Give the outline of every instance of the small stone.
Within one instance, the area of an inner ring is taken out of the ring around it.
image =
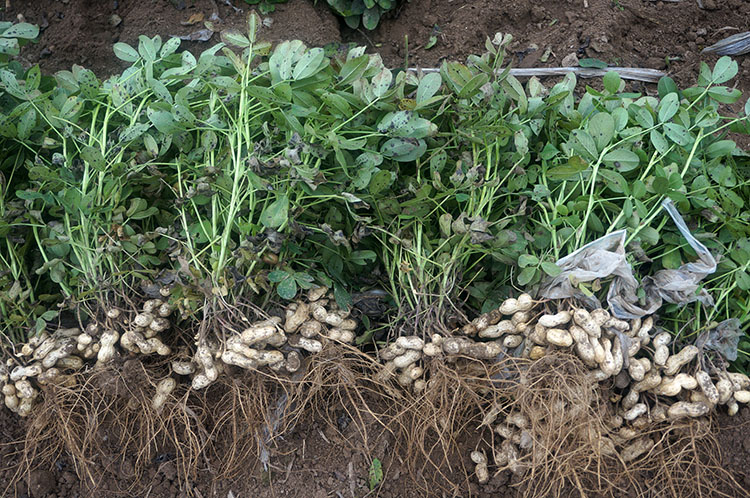
[[[590,46],[595,52],[600,53],[605,52],[607,46],[606,42],[596,41],[598,40],[595,40],[591,41]]]
[[[122,22],[122,18],[118,15],[116,14],[112,14],[109,18],[109,24],[113,27],[119,26]]]
[[[561,65],[565,67],[577,67],[579,64],[579,60],[576,54],[577,53],[570,53],[562,59]]]

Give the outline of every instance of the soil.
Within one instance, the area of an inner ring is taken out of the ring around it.
[[[334,425],[322,421],[307,424],[294,432],[276,448],[267,473],[259,463],[243,479],[215,481],[211,472],[203,469],[192,484],[179,483],[175,457],[168,451],[157,455],[144,477],[134,483],[132,478],[133,458],[116,459],[104,454],[92,468],[92,472],[100,482],[93,489],[77,477],[69,459],[63,454],[51,469],[42,468],[34,470],[29,475],[17,476],[14,469],[8,467],[15,459],[13,452],[21,447],[14,443],[22,436],[23,427],[18,418],[3,407],[0,411],[0,490],[5,490],[4,496],[52,498],[91,496],[105,497],[128,496],[147,496],[155,498],[198,496],[207,497],[226,496],[269,498],[278,496],[320,498],[331,496],[364,496],[369,492],[368,473],[372,455],[381,455],[384,473],[388,477],[376,495],[381,497],[424,496],[421,491],[400,483],[404,474],[397,457],[387,457],[393,439],[369,426],[369,451],[365,451],[367,444],[358,437],[355,427],[343,418],[338,424],[342,431],[333,430]]]
[[[745,490],[750,490],[750,408],[744,408],[734,418],[724,414],[717,417],[717,424],[718,430],[717,435],[719,443],[723,453],[722,460],[724,467],[732,473]]]
[[[321,45],[331,42],[356,42],[380,53],[386,63],[394,67],[403,65],[436,66],[444,59],[463,60],[470,54],[483,52],[486,38],[500,32],[513,34],[512,62],[515,67],[558,66],[568,54],[599,59],[611,64],[665,69],[680,82],[689,83],[694,80],[701,60],[712,64],[716,57],[700,53],[703,48],[750,25],[750,4],[744,0],[704,0],[702,10],[695,1],[668,2],[644,0],[518,0],[514,2],[490,0],[411,0],[386,17],[375,31],[351,30],[331,13],[324,1],[290,0],[265,17],[269,26],[261,30],[261,37],[270,41],[297,38],[311,45]],[[112,43],[119,41],[136,44],[138,35],[184,36],[203,28],[202,22],[184,25],[201,14],[206,21],[215,12],[220,19],[214,23],[217,29],[243,28],[249,6],[240,0],[39,0],[32,2],[12,0],[10,10],[0,13],[1,20],[15,19],[21,14],[26,21],[44,26],[39,43],[24,49],[23,56],[30,64],[38,62],[48,71],[67,69],[73,64],[85,65],[101,75],[117,71],[120,67],[112,56]],[[741,88],[750,88],[750,55],[738,58],[741,68],[736,80]],[[218,40],[215,35],[209,42],[185,42],[188,49],[199,50]]]
[[[480,486],[473,480],[460,480],[458,467],[449,477],[455,484],[451,486],[427,487],[434,477],[421,472],[409,473],[409,465],[402,458],[394,436],[380,426],[374,417],[365,418],[362,431],[347,415],[347,410],[341,405],[328,412],[336,418],[318,417],[297,427],[274,447],[267,471],[258,460],[245,469],[241,478],[217,479],[220,469],[209,470],[210,462],[206,461],[194,480],[188,483],[179,482],[177,463],[171,448],[162,448],[140,478],[134,479],[133,469],[135,456],[118,457],[113,454],[100,454],[89,469],[97,482],[93,487],[77,475],[69,456],[60,454],[51,468],[36,468],[28,474],[18,475],[14,464],[18,461],[25,424],[4,407],[0,408],[0,495],[24,498],[55,498],[148,496],[152,498],[185,497],[244,497],[273,498],[278,497],[309,498],[377,496],[381,498],[422,497],[426,496],[508,498],[521,496],[507,472],[493,476],[488,483]],[[745,407],[734,418],[721,413],[712,421],[712,431],[717,435],[721,450],[721,466],[731,473],[739,486],[750,489],[750,408]],[[370,490],[368,473],[374,457],[382,461],[383,481],[375,490]],[[471,433],[457,444],[469,449],[475,444]],[[470,464],[467,457],[466,462],[456,462],[456,467]],[[736,492],[716,496],[737,496]]]
[[[42,69],[51,72],[70,68],[74,63],[94,70],[101,78],[127,67],[113,56],[112,45],[119,41],[137,46],[139,35],[154,36],[158,34],[164,39],[174,36],[186,36],[205,28],[203,21],[212,21],[217,31],[230,29],[246,30],[247,9],[236,11],[221,0],[43,0],[32,2],[12,0],[11,9],[0,14],[1,20],[15,20],[22,16],[25,21],[38,25],[43,29],[38,43],[25,47],[21,56],[29,63],[39,63]],[[293,37],[313,46],[340,40],[339,21],[321,1],[316,5],[307,0],[293,0],[278,6],[262,31],[264,40],[275,42]],[[218,34],[214,34],[207,42],[185,41],[183,47],[193,51],[200,51],[220,41]],[[219,19],[210,19],[215,12]]]
[[[750,26],[750,2],[743,0],[702,0],[703,10],[693,1],[669,2],[642,0],[412,0],[387,16],[375,31],[351,30],[331,14],[324,0],[291,0],[268,15],[260,37],[272,41],[294,38],[315,46],[335,42],[356,42],[380,53],[387,65],[434,67],[444,59],[463,60],[470,54],[483,52],[485,39],[497,32],[511,33],[515,38],[510,47],[514,67],[557,66],[569,54],[600,59],[615,65],[648,67],[667,70],[680,84],[692,84],[702,60],[712,65],[716,57],[700,54],[704,47]],[[345,410],[334,410],[297,426],[274,450],[269,473],[258,463],[248,471],[250,479],[217,481],[205,465],[192,483],[179,483],[175,460],[168,447],[159,452],[143,478],[132,488],[132,459],[101,455],[94,463],[99,484],[94,489],[79,478],[67,454],[59,454],[53,468],[37,468],[28,475],[16,476],[12,465],[18,461],[25,424],[2,406],[0,410],[0,495],[56,498],[84,496],[213,497],[331,497],[490,496],[516,496],[507,475],[494,476],[484,487],[467,481],[453,492],[424,488],[429,476],[408,476],[407,464],[401,460],[393,435],[371,420],[365,434],[346,421]],[[43,27],[39,42],[23,48],[22,59],[27,64],[39,63],[48,73],[79,64],[92,69],[102,77],[120,71],[123,66],[112,56],[112,44],[119,41],[137,45],[138,35],[184,36],[203,28],[202,22],[184,25],[202,15],[206,21],[216,12],[216,29],[244,27],[248,5],[236,0],[11,0],[9,10],[0,12],[0,20],[24,19]],[[718,415],[714,422],[722,450],[722,462],[740,484],[750,490],[750,409],[744,407],[735,418]],[[384,483],[370,493],[367,473],[373,458],[383,461]],[[740,72],[734,81],[743,92],[750,91],[750,55],[739,57]],[[219,40],[217,34],[208,42],[184,42],[189,50],[200,51]]]

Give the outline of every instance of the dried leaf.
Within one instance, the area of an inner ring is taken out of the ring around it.
[[[181,24],[185,26],[198,24],[204,20],[205,16],[203,12],[197,12],[195,13],[194,13],[189,17],[187,21],[182,21]]]

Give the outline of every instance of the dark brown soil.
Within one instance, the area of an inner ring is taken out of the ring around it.
[[[497,32],[509,32],[515,37],[511,47],[513,64],[522,67],[560,65],[563,58],[572,53],[616,64],[666,69],[683,85],[694,81],[700,61],[713,62],[715,58],[700,54],[702,48],[750,26],[750,2],[743,0],[703,0],[704,11],[692,0],[677,3],[645,0],[410,0],[372,32],[350,30],[329,12],[325,0],[291,0],[266,17],[273,21],[261,31],[261,37],[271,41],[295,38],[314,46],[339,41],[355,41],[381,53],[386,63],[394,67],[404,65],[436,66],[444,59],[462,60],[471,53],[482,53],[485,39]],[[205,467],[193,483],[179,483],[175,461],[168,448],[158,455],[133,494],[129,477],[133,464],[128,458],[116,460],[105,454],[95,463],[101,484],[94,494],[99,498],[122,496],[175,497],[183,496],[224,497],[399,497],[452,495],[420,487],[409,477],[392,435],[371,421],[366,440],[345,417],[331,421],[320,417],[297,426],[274,450],[269,473],[258,463],[250,470],[250,479],[216,482]],[[114,42],[137,43],[137,35],[186,35],[204,27],[200,24],[182,25],[198,14],[207,19],[215,12],[221,20],[214,23],[219,28],[244,26],[248,5],[240,0],[230,0],[242,13],[220,0],[11,0],[11,10],[0,12],[0,21],[19,17],[44,27],[39,43],[25,47],[22,56],[27,64],[39,63],[49,73],[79,63],[105,76],[123,68],[110,49]],[[78,479],[68,455],[61,454],[51,468],[38,468],[29,475],[18,476],[12,471],[24,432],[24,422],[0,406],[0,495],[41,498],[91,496],[92,490]],[[750,409],[744,408],[734,419],[720,414],[715,421],[725,466],[746,489],[750,489]],[[453,496],[514,496],[506,475],[499,475],[480,488],[475,482],[465,482]],[[370,493],[367,472],[374,457],[383,461],[384,483]],[[740,71],[735,81],[744,92],[750,90],[750,56],[739,57]],[[189,49],[199,51],[219,40],[216,34],[210,42],[184,42]],[[427,48],[434,35],[434,46]]]
[[[486,38],[498,32],[510,33],[515,37],[511,47],[514,66],[523,67],[561,65],[563,58],[572,53],[600,59],[612,64],[667,69],[679,82],[688,83],[694,81],[700,61],[712,63],[715,57],[700,54],[702,48],[750,26],[750,2],[743,0],[705,0],[701,10],[695,1],[668,2],[643,0],[411,0],[385,19],[375,31],[351,30],[333,16],[324,1],[292,0],[269,15],[270,27],[262,29],[261,36],[271,41],[298,38],[313,46],[340,41],[355,41],[381,53],[386,63],[395,67],[408,61],[409,65],[434,66],[444,59],[463,60],[469,54],[483,52]],[[20,13],[27,21],[45,26],[39,44],[24,49],[23,55],[29,63],[39,62],[48,72],[69,67],[74,63],[84,65],[101,74],[116,71],[120,67],[112,55],[111,45],[118,41],[136,44],[138,35],[186,35],[204,27],[201,23],[184,26],[196,13],[208,20],[214,11],[218,16],[217,28],[243,27],[249,5],[239,0],[231,0],[242,12],[236,11],[223,0],[22,0],[11,0],[11,10],[0,13],[0,19],[15,19]],[[736,81],[742,89],[750,89],[750,56],[738,59],[741,68]],[[199,50],[217,40],[216,36],[209,42],[185,42],[189,48]],[[433,35],[436,43],[426,49]]]
[[[750,408],[744,408],[734,417],[729,417],[725,414],[719,415],[717,419],[718,431],[717,435],[722,451],[722,461],[725,468],[734,474],[735,478],[746,490],[750,490]]]
[[[229,28],[246,29],[247,9],[237,11],[220,0],[78,0],[11,0],[12,10],[0,13],[1,20],[15,20],[20,14],[26,21],[42,26],[42,33],[38,44],[25,47],[21,56],[29,63],[39,63],[43,69],[49,72],[70,68],[75,63],[93,70],[102,77],[121,70],[124,66],[113,56],[112,45],[119,41],[137,45],[139,35],[168,37],[188,35],[206,27],[200,19],[208,21],[215,12],[219,19],[213,23],[218,31]],[[273,42],[291,38],[300,39],[310,45],[320,45],[340,40],[338,20],[321,1],[317,6],[308,0],[292,0],[285,4],[278,5],[271,17],[270,27],[262,28],[262,38]],[[220,41],[218,33],[206,42],[184,42],[183,46],[194,51],[200,51]],[[243,1],[232,0],[239,7],[249,7]]]
[[[510,33],[515,39],[511,45],[515,66],[522,67],[561,65],[562,59],[573,52],[581,57],[593,57],[611,64],[666,69],[678,76],[693,80],[700,60],[712,61],[711,57],[700,55],[703,48],[737,31],[745,31],[750,24],[750,4],[744,0],[718,0],[702,3],[713,6],[712,10],[701,10],[695,1],[685,0],[678,3],[642,0],[547,0],[521,1],[411,0],[402,9],[397,19],[385,23],[367,37],[345,30],[344,38],[354,37],[357,41],[374,43],[386,62],[394,65],[402,65],[408,54],[409,65],[434,66],[445,58],[462,60],[469,54],[483,52],[486,38],[497,32]],[[739,59],[742,66],[738,81],[750,80],[750,58]],[[426,48],[432,35],[438,40],[432,48]],[[540,60],[548,49],[549,57],[545,63]],[[408,36],[408,53],[404,41]]]
[[[427,487],[419,482],[431,481],[434,476],[409,473],[393,437],[372,418],[366,420],[366,439],[342,410],[333,410],[337,420],[316,419],[306,421],[294,430],[272,450],[268,471],[258,462],[252,463],[242,479],[216,480],[214,474],[204,467],[192,482],[179,483],[177,464],[173,454],[167,450],[157,455],[141,479],[133,483],[133,457],[117,458],[103,453],[93,463],[92,472],[100,482],[96,487],[89,486],[77,476],[69,456],[62,454],[50,468],[36,468],[27,475],[17,476],[15,466],[25,423],[2,406],[0,410],[0,493],[4,496],[38,498],[147,496],[153,498],[184,497],[244,497],[273,498],[278,497],[309,498],[378,496],[384,498],[439,496],[455,496],[508,498],[520,495],[515,488],[510,487],[509,475],[505,473],[492,477],[489,483],[480,486],[474,480],[461,482],[453,491]],[[750,408],[744,408],[733,418],[720,414],[713,423],[721,446],[723,468],[730,471],[737,483],[746,489],[750,488]],[[374,491],[369,490],[368,471],[374,457],[382,462],[384,480]],[[466,439],[458,443],[468,448],[472,446],[473,435],[468,433]]]

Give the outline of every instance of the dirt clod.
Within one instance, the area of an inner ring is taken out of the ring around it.
[[[29,488],[32,498],[41,498],[46,496],[56,488],[56,479],[53,473],[49,471],[40,469],[31,472],[29,479]]]

